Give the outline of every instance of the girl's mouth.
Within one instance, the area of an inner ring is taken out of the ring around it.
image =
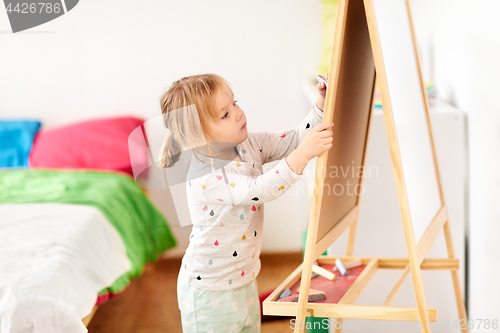
[[[246,122],[241,128],[242,131],[245,127],[246,129]]]

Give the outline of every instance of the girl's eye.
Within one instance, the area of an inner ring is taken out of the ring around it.
[[[221,119],[225,119],[227,117],[228,113],[227,111]],[[236,99],[233,103],[233,106],[236,106],[237,101]]]

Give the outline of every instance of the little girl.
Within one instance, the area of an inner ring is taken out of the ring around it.
[[[191,149],[197,155],[191,159],[186,186],[189,210],[192,222],[190,242],[183,258],[178,278],[177,293],[179,308],[181,312],[183,331],[188,333],[205,332],[217,333],[232,332],[260,332],[260,306],[255,277],[259,274],[264,214],[264,203],[278,198],[298,180],[309,160],[332,147],[332,123],[322,123],[326,88],[324,83],[318,83],[319,98],[313,108],[297,129],[277,134],[262,132],[248,132],[245,112],[236,104],[233,93],[227,81],[214,73],[185,77],[175,82],[161,98],[162,115],[166,116],[172,111],[188,113],[188,106],[195,105],[195,117],[202,130],[194,131],[196,126],[184,119],[182,114],[164,118],[171,133],[164,143],[161,153],[162,167],[170,168],[179,160],[181,146]],[[280,161],[271,169],[263,174],[263,164],[274,161]],[[205,146],[193,144],[202,136]]]

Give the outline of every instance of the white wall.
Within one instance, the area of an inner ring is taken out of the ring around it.
[[[500,196],[500,175],[498,168],[500,161],[500,102],[498,97],[500,90],[500,21],[497,16],[500,11],[500,2],[493,0],[470,1],[460,0],[411,0],[411,6],[417,38],[423,62],[425,81],[435,80],[440,97],[467,112],[469,127],[469,163],[470,197],[468,235],[469,292],[468,297],[469,319],[497,319],[500,312],[500,285],[497,280],[500,275],[499,261],[500,245],[498,238],[500,231],[500,207],[498,203]]]
[[[269,1],[257,0],[236,1],[232,0],[190,1],[106,1],[84,0],[64,16],[40,26],[12,35],[5,10],[0,9],[0,117],[32,117],[42,120],[42,129],[93,118],[130,114],[150,119],[160,114],[159,97],[172,82],[184,76],[208,72],[214,72],[226,78],[233,86],[236,99],[247,115],[249,129],[278,132],[296,127],[312,107],[304,104],[302,86],[305,81],[314,79],[320,55],[321,25],[320,1],[282,0]],[[302,208],[296,205],[298,198],[287,200],[280,197],[280,201],[266,206],[266,222],[272,234],[282,229],[287,230],[285,237],[279,239],[270,233],[264,241],[263,251],[301,250],[301,234],[307,222]],[[172,201],[163,191],[151,190],[153,200],[168,219],[174,207]],[[167,253],[172,256],[182,256],[187,245],[189,229],[175,228],[180,246]],[[274,218],[279,211],[287,211],[284,218]]]

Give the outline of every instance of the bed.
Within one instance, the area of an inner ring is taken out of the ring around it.
[[[156,261],[161,254],[176,245],[176,241],[166,219],[148,198],[144,190],[136,184],[130,170],[130,156],[120,164],[117,151],[126,151],[107,141],[113,151],[106,150],[102,135],[97,135],[99,140],[86,151],[82,141],[93,141],[88,131],[81,131],[82,137],[76,138],[78,145],[72,144],[70,138],[61,139],[61,132],[76,134],[75,126],[98,128],[104,121],[107,132],[123,146],[123,140],[142,120],[126,121],[127,126],[116,126],[116,118],[77,124],[40,133],[33,126],[29,127],[33,132],[31,146],[25,134],[13,139],[6,140],[0,122],[0,162],[12,164],[0,170],[0,331],[7,333],[30,332],[34,333],[87,332],[86,328],[98,306],[123,292],[134,278],[139,278],[142,274],[146,263]],[[76,146],[80,151],[78,156],[85,156],[85,161],[76,163],[68,152]],[[97,148],[101,156],[98,162],[92,160],[90,151]],[[13,143],[24,142],[21,149],[12,150]],[[7,142],[11,143],[8,150],[1,148]],[[109,127],[118,128],[123,137]],[[102,161],[103,156],[111,161]]]

